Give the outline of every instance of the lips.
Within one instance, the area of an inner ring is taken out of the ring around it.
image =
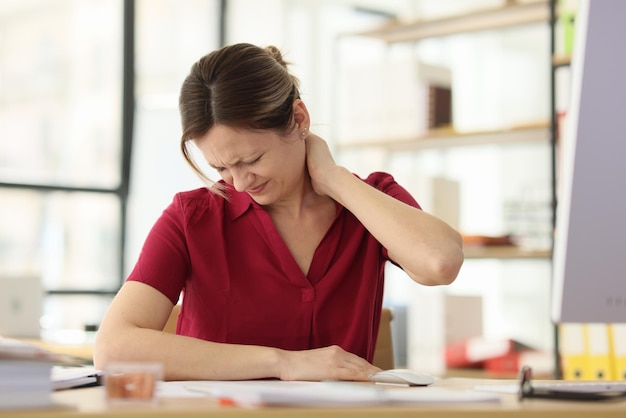
[[[264,183],[254,188],[250,188],[246,191],[250,194],[257,194],[261,193],[264,189],[267,183],[267,182]]]

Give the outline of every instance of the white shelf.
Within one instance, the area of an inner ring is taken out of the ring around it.
[[[460,15],[430,20],[417,20],[409,22],[395,22],[380,28],[372,30],[348,34],[345,36],[363,36],[380,39],[388,43],[394,43],[423,40],[429,38],[440,37],[464,33],[507,28],[537,23],[548,23],[550,17],[549,2],[545,0],[540,0],[524,3],[510,2],[505,6],[480,10]]]
[[[375,148],[379,148],[389,151],[411,151],[427,149],[432,149],[491,144],[501,144],[550,142],[550,134],[549,125],[540,125],[504,130],[467,133],[458,133],[448,130],[435,131],[425,136],[401,139],[393,138],[365,139],[358,141],[338,141],[337,148],[341,150]]]

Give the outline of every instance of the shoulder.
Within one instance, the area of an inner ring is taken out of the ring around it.
[[[174,200],[183,204],[188,204],[194,202],[216,203],[217,199],[221,199],[221,197],[210,190],[206,187],[202,187],[195,189],[186,191],[182,191],[175,194]]]
[[[247,194],[236,192],[230,188],[226,188],[227,199],[206,187],[202,187],[196,189],[180,192],[175,195],[172,203],[168,209],[181,213],[186,218],[191,219],[210,212],[214,215],[223,215],[230,214],[234,217],[239,216],[249,207],[251,200]]]
[[[411,194],[402,186],[397,182],[391,174],[384,172],[373,172],[363,179],[364,182],[386,194],[413,206],[420,208],[420,206]]]
[[[170,205],[170,209],[185,212],[201,207],[214,207],[221,206],[220,202],[223,198],[209,190],[207,187],[202,187],[197,189],[179,192],[175,194],[172,204]]]
[[[384,172],[374,172],[370,174],[365,178],[361,178],[364,182],[378,189],[382,190],[386,187],[393,184],[397,184],[395,180],[391,174]]]

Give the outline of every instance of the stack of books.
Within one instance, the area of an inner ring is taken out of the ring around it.
[[[55,362],[55,355],[38,347],[13,339],[0,337],[0,410],[24,408],[37,408],[51,405],[51,395],[53,388],[51,377],[52,368]]]

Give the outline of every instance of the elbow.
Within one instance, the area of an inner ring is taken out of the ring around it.
[[[104,356],[98,355],[94,352],[93,359],[93,365],[96,370],[104,370],[106,363],[107,363]]]
[[[436,280],[438,285],[448,285],[454,282],[459,273],[464,260],[464,255],[462,249],[461,249],[439,260],[434,268]]]
[[[106,364],[111,356],[111,347],[109,343],[108,345],[107,339],[102,337],[100,333],[98,333],[95,340],[93,350],[93,364],[95,368],[99,370],[103,370]]]
[[[107,356],[106,349],[95,343],[93,350],[93,359],[92,357],[94,368],[98,370],[103,370],[105,365],[107,362]]]
[[[439,284],[448,285],[455,281],[464,262],[463,240],[460,234],[457,234],[455,244],[451,245],[448,251],[443,252],[439,257],[436,257],[437,263],[435,267],[436,275],[440,280]]]
[[[415,280],[421,283],[429,286],[448,285],[455,281],[459,273],[464,261],[464,256],[462,248],[459,248],[433,257],[430,259],[429,274],[424,280]]]
[[[430,269],[432,273],[430,283],[432,285],[449,285],[455,281],[464,262],[463,241],[462,237],[458,232],[454,231],[454,233],[446,245],[443,246],[430,257],[431,262]]]
[[[124,350],[124,344],[117,338],[99,332],[96,336],[94,343],[93,354],[93,359],[94,369],[103,370],[107,363],[118,361],[124,361],[125,359],[124,353],[129,350],[127,346]]]

